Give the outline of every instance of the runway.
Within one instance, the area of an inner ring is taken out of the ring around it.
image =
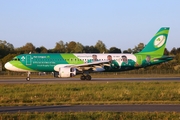
[[[158,112],[162,111],[161,112],[180,112],[180,105],[74,105],[70,106],[66,105],[62,105],[58,106],[26,106],[16,107],[18,106],[12,107],[0,107],[0,113],[7,113],[24,112],[71,112],[79,112],[96,111],[103,111],[120,112],[132,112],[134,111],[139,112],[143,111],[152,112],[158,111]]]
[[[20,78],[20,79],[15,78],[17,79],[0,79],[0,84],[5,84],[3,83],[10,84],[18,84],[22,83],[26,84],[37,83],[62,83],[79,82],[151,82],[155,81],[162,82],[171,81],[176,82],[180,82],[180,77],[161,77],[159,78],[93,78],[91,81],[81,80],[78,78],[31,78],[31,80],[30,81],[26,81],[24,77],[24,79]]]

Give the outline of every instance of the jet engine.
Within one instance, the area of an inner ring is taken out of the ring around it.
[[[59,77],[63,78],[74,77],[76,74],[76,68],[70,67],[60,67],[59,70],[59,72],[55,72],[54,75],[54,77]]]

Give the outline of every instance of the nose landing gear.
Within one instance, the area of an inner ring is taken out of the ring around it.
[[[28,71],[26,80],[29,81],[30,81],[30,71],[29,73]]]

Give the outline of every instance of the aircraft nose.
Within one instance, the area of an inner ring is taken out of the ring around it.
[[[11,70],[12,65],[8,62],[7,62],[4,67],[8,70]]]

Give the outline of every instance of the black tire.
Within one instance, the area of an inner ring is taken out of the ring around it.
[[[86,78],[83,74],[80,78],[81,80],[85,80]]]
[[[86,80],[91,80],[91,76],[89,75],[87,75],[86,78]]]
[[[29,81],[30,81],[30,77],[27,77],[26,80]]]

